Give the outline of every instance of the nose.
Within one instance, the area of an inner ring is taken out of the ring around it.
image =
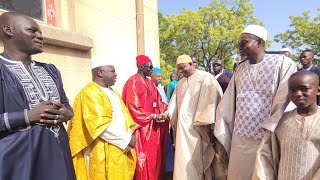
[[[301,97],[302,96],[302,92],[299,90],[295,92],[294,96],[297,97]]]
[[[43,40],[43,37],[41,32],[37,31],[36,33],[36,37],[41,40]]]

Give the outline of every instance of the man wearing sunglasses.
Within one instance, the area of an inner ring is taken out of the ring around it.
[[[212,179],[218,176],[218,174],[213,174],[213,168],[212,164],[214,159],[215,154],[213,145],[213,130],[212,125],[214,124],[216,108],[222,96],[222,91],[217,81],[210,73],[196,69],[189,55],[182,55],[177,58],[176,64],[177,72],[183,74],[183,78],[178,83],[169,103],[167,112],[170,119],[170,121],[175,133],[175,147],[174,170],[174,175],[173,179],[194,180]]]
[[[153,65],[149,57],[144,55],[140,55],[136,57],[136,63],[138,70],[137,74],[130,77],[125,84],[122,93],[122,99],[128,108],[131,115],[136,124],[136,129],[134,133],[137,142],[135,148],[137,156],[137,164],[134,179],[139,180],[158,180],[161,173],[162,174],[164,163],[165,138],[167,134],[162,132],[163,126],[167,125],[169,124],[163,123],[165,119],[161,114],[165,109],[161,96],[152,80],[149,79],[152,73]]]
[[[213,61],[212,64],[214,75],[217,80],[219,83],[224,93],[226,90],[231,78],[233,74],[230,72],[225,70],[224,67],[224,63],[221,59],[217,59]]]
[[[242,60],[239,64],[235,73],[230,81],[229,85],[217,109],[217,115],[214,133],[217,138],[223,145],[229,158],[228,175],[228,179],[232,180],[237,179],[246,180],[251,179],[255,162],[256,153],[264,133],[263,128],[273,132],[285,109],[289,102],[288,95],[287,80],[296,70],[296,65],[291,59],[281,54],[265,54],[265,45],[267,38],[267,30],[261,26],[255,25],[249,25],[244,29],[239,38],[239,42],[237,46]]]

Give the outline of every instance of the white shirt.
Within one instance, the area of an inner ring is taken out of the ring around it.
[[[111,102],[113,108],[112,117],[112,121],[108,128],[101,134],[100,133],[99,137],[108,142],[118,147],[123,150],[127,147],[131,139],[131,135],[132,135],[130,128],[126,129],[126,125],[125,120],[120,101],[117,95],[109,88],[102,88],[109,98]]]

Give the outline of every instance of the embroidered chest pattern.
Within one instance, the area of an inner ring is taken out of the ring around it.
[[[276,79],[274,78],[276,71],[279,67],[279,63],[277,59],[270,57],[266,57],[266,59],[259,64],[258,71],[255,78],[251,78],[249,70],[249,63],[245,68],[244,73],[240,75],[239,90],[237,95],[236,104],[236,109],[235,122],[234,133],[243,137],[250,138],[257,140],[261,139],[264,132],[260,125],[270,116],[274,89]],[[252,82],[252,79],[255,79],[255,82]]]
[[[5,64],[8,68],[16,77],[20,82],[22,86],[28,101],[30,109],[31,109],[42,101],[46,101],[50,99],[54,100],[55,101],[60,102],[60,98],[58,90],[56,85],[52,78],[44,68],[40,66],[36,66],[32,64],[28,67],[30,72],[28,72],[26,68],[21,64],[17,64]]]

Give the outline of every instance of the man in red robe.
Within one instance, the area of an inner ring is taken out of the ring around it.
[[[137,126],[134,135],[136,136],[137,140],[135,148],[137,155],[137,164],[134,179],[137,180],[158,180],[161,173],[162,173],[164,162],[164,158],[165,142],[167,134],[164,130],[168,124],[164,121],[161,113],[164,112],[165,108],[160,95],[154,83],[148,78],[152,73],[153,66],[151,60],[145,55],[136,56],[138,72],[129,78],[125,84],[123,89],[122,98],[128,108],[131,115]]]

